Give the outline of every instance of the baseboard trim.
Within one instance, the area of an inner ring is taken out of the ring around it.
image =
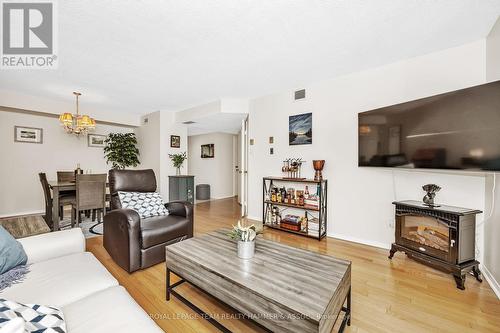
[[[481,269],[483,274],[483,276],[490,286],[496,295],[499,300],[500,298],[500,285],[498,281],[496,281],[496,280],[488,269],[483,265],[481,265]]]
[[[216,200],[227,199],[236,197],[234,195],[230,195],[230,196],[213,197],[210,198],[210,200]]]
[[[386,244],[381,242],[371,241],[366,240],[354,237],[344,235],[336,233],[327,233],[327,237],[329,237],[347,241],[370,246],[379,248],[383,249],[387,249],[387,250],[391,248],[390,244]],[[261,217],[247,216],[247,219],[252,220],[257,222],[261,222],[262,218]]]
[[[42,215],[46,212],[42,210],[39,211],[33,211],[21,212],[5,214],[0,214],[0,218],[13,218],[22,216],[35,215]]]
[[[255,217],[247,215],[247,219],[252,220],[258,222],[262,222],[262,218],[260,217]]]
[[[354,237],[340,234],[336,233],[328,233],[327,236],[330,237],[338,239],[356,243],[364,245],[366,245],[383,249],[390,249],[390,244],[386,244],[381,242],[367,240]]]

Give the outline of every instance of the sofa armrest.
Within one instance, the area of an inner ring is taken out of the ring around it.
[[[165,204],[166,209],[169,211],[169,214],[179,216],[190,218],[192,217],[193,213],[193,206],[190,202],[184,201],[173,201]]]
[[[141,259],[141,231],[140,224],[141,220],[139,214],[135,211],[131,209],[126,209],[122,208],[113,210],[104,216],[104,231],[103,244],[105,248],[110,255],[119,266],[130,272],[140,269]]]
[[[194,227],[194,223],[193,206],[190,202],[184,201],[173,201],[165,204],[166,209],[168,210],[170,215],[172,215],[184,217],[189,220],[189,226],[187,236],[188,238],[193,237]]]
[[[22,245],[27,255],[29,264],[44,261],[55,258],[77,253],[81,253],[85,251],[85,238],[81,229],[79,228],[48,233],[38,235],[19,239],[18,240]]]

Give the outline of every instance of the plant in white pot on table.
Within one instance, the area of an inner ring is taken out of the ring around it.
[[[249,259],[253,257],[255,252],[255,239],[258,233],[254,224],[248,226],[244,226],[239,220],[237,224],[233,228],[229,234],[228,234],[232,239],[237,240],[238,257],[242,259]]]

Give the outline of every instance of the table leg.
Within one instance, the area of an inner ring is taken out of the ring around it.
[[[166,300],[169,301],[170,299],[170,271],[167,266],[166,273]]]
[[[345,313],[345,314],[338,331],[340,333],[344,332],[346,326],[350,326],[351,324],[351,287],[349,287],[349,290],[346,299],[346,304],[345,308],[343,305],[342,309]]]
[[[351,324],[351,288],[350,286],[347,298],[347,312],[348,316],[347,325],[350,326]]]
[[[53,204],[52,211],[53,227],[53,231],[58,231],[59,229],[59,190],[58,188],[54,186],[53,191]]]

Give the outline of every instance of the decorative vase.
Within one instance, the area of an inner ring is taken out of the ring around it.
[[[252,259],[255,253],[255,241],[239,241],[237,242],[238,246],[238,257],[242,259]]]
[[[181,175],[181,169],[182,168],[178,167],[176,169],[176,174],[177,176]]]
[[[322,175],[322,171],[324,167],[325,161],[326,160],[313,160],[313,167],[315,171],[314,181],[320,181],[323,179]]]

